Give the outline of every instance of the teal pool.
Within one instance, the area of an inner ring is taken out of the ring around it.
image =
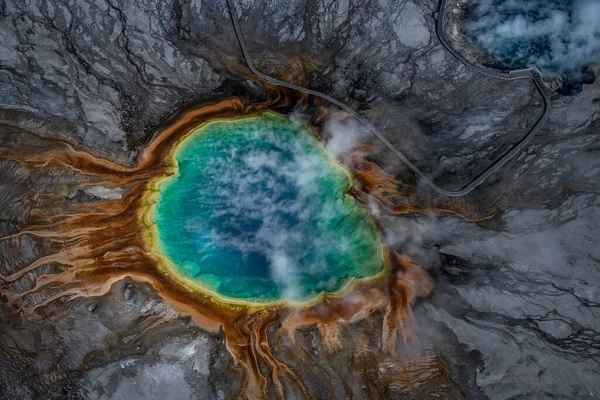
[[[156,250],[167,259],[172,273],[194,286],[202,288],[228,299],[261,303],[276,301],[304,302],[314,299],[323,292],[335,292],[342,289],[354,278],[374,277],[384,269],[384,250],[375,226],[366,209],[349,194],[352,183],[351,174],[329,154],[310,129],[288,118],[274,113],[266,112],[254,116],[210,122],[198,128],[179,143],[172,153],[177,165],[175,175],[161,180],[153,214]]]

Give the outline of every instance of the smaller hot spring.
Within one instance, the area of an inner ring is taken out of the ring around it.
[[[376,227],[366,208],[349,194],[353,182],[350,172],[331,156],[310,129],[288,118],[272,113],[262,113],[255,116],[209,122],[185,137],[176,147],[172,155],[177,166],[174,175],[160,180],[152,218],[155,222],[152,239],[155,253],[160,254],[170,273],[194,287],[216,295],[222,300],[255,303],[286,301],[300,302],[314,300],[323,292],[338,292],[355,279],[373,277],[384,270],[384,248]]]
[[[465,28],[467,36],[495,60],[506,67],[513,68],[535,65],[544,72],[564,75],[568,78],[585,82],[594,79],[593,73],[585,66],[600,62],[600,0],[469,0],[469,19]]]

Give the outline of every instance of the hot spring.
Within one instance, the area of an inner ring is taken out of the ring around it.
[[[351,173],[328,153],[311,129],[286,117],[270,112],[265,112],[254,116],[211,121],[193,130],[176,145],[171,155],[172,174],[152,182],[150,191],[152,199],[145,218],[151,222],[147,239],[157,259],[170,275],[189,286],[229,302],[267,303],[272,302],[310,302],[322,294],[339,292],[355,280],[378,275],[385,267],[384,247],[375,225],[367,211],[350,193],[353,182]]]
[[[466,35],[495,60],[511,68],[534,65],[546,72],[561,74],[571,78],[583,79],[583,68],[587,65],[600,62],[600,2],[596,0],[529,0],[525,1],[503,0],[474,0],[469,2],[469,20],[465,27]]]

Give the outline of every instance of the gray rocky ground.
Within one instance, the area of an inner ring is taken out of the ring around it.
[[[394,216],[379,213],[384,229],[397,250],[414,255],[435,277],[436,290],[416,307],[418,337],[447,362],[446,374],[453,383],[452,397],[505,399],[522,398],[595,398],[600,395],[600,311],[598,230],[600,226],[600,84],[585,85],[577,96],[555,96],[549,122],[527,148],[464,200],[464,204],[504,211],[488,222],[475,223],[452,217]],[[181,0],[0,0],[0,146],[19,142],[20,132],[9,127],[27,120],[52,137],[66,138],[89,152],[123,164],[134,163],[136,152],[171,112],[188,102],[208,96],[226,96],[234,92],[254,93],[223,1]],[[260,71],[277,76],[283,75],[349,103],[384,131],[388,138],[444,187],[459,188],[528,130],[541,111],[541,98],[529,81],[504,82],[469,71],[438,43],[430,13],[438,7],[435,0],[391,1],[247,0],[235,2],[243,31]],[[73,300],[48,316],[23,317],[3,303],[0,314],[0,392],[3,398],[130,398],[227,398],[237,393],[242,377],[225,349],[223,335],[209,335],[162,303],[148,285],[131,281],[117,283],[106,296]],[[44,171],[31,177],[4,159],[0,165],[0,234],[9,236],[27,217],[32,203],[53,195]],[[402,389],[368,388],[372,378],[366,371],[357,372],[354,388],[344,388],[337,377],[328,383],[307,375],[318,398],[359,398],[404,397]],[[0,269],[5,274],[49,252],[30,235],[17,242],[0,242]],[[339,364],[326,356],[315,340],[306,340],[304,346],[325,369],[352,374],[352,349],[340,356]],[[378,155],[383,167],[402,178],[407,176],[396,160],[382,150]],[[86,199],[120,195],[103,189],[92,189]],[[64,202],[81,200],[81,192]],[[302,336],[318,336],[312,328]],[[348,336],[362,327],[349,327]],[[290,358],[282,347],[279,357]]]

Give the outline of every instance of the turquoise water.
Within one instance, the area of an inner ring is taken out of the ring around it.
[[[174,152],[178,165],[178,173],[163,183],[156,205],[155,216],[159,249],[173,264],[176,273],[187,280],[229,298],[258,302],[282,300],[307,301],[324,291],[333,292],[341,289],[350,277],[367,277],[375,275],[383,269],[382,247],[374,225],[365,209],[348,194],[352,182],[349,173],[332,158],[310,130],[287,118],[271,113],[262,113],[257,116],[212,122],[197,130],[181,142]]]

